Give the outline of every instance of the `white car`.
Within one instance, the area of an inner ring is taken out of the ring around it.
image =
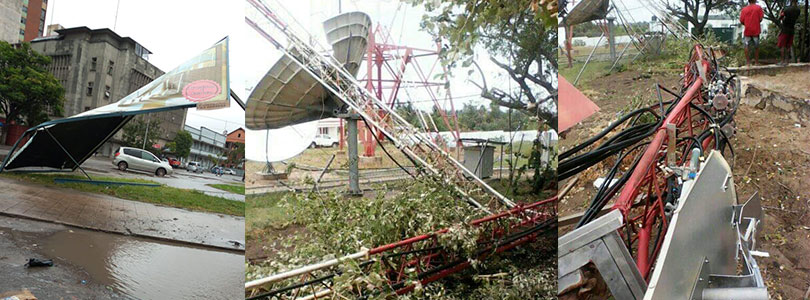
[[[229,168],[225,168],[227,169],[224,169],[224,174],[232,175],[236,175],[236,172],[233,170]]]
[[[337,146],[339,142],[337,138],[331,136],[326,134],[319,134],[315,136],[314,140],[311,144],[310,146],[311,148],[320,147],[333,147]]]
[[[193,162],[188,162],[186,166],[186,170],[187,172],[202,173],[203,171],[203,169],[200,163],[195,161],[191,161]]]
[[[173,170],[168,161],[162,161],[150,152],[141,149],[126,147],[121,147],[115,152],[115,157],[112,163],[117,166],[119,170],[124,171],[129,168],[137,170],[149,172],[161,177],[168,174],[172,174]]]

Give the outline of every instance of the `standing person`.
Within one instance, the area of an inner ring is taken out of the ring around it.
[[[747,65],[751,66],[750,54],[751,54],[749,49],[753,48],[755,64],[758,64],[758,59],[759,53],[758,49],[759,41],[759,37],[761,32],[761,28],[760,24],[764,16],[764,12],[760,6],[756,4],[756,0],[748,0],[749,5],[743,8],[740,14],[740,21],[745,28],[744,33],[743,41],[745,48],[746,61]]]
[[[797,0],[790,0],[790,6],[786,7],[781,13],[779,19],[781,22],[781,31],[778,37],[777,46],[781,49],[782,59],[782,63],[786,65],[790,62],[790,49],[792,48],[793,44],[795,29],[795,25],[800,15],[800,11],[797,5]]]

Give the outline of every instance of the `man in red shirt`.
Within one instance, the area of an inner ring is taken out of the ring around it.
[[[795,24],[800,15],[800,11],[797,5],[797,0],[790,0],[791,5],[785,8],[780,15],[779,19],[781,22],[781,31],[778,37],[777,46],[781,49],[782,55],[782,63],[786,65],[790,62],[790,55],[787,54],[792,51],[795,29]]]
[[[743,42],[745,46],[746,63],[750,66],[751,65],[749,48],[753,48],[754,52],[755,64],[758,64],[758,53],[759,38],[761,31],[760,23],[764,16],[764,12],[760,6],[756,4],[756,0],[748,0],[749,5],[743,8],[740,14],[740,21],[745,28],[744,33]]]

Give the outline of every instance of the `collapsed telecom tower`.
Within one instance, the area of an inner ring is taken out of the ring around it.
[[[483,217],[466,225],[478,228],[480,234],[475,252],[467,257],[447,249],[438,241],[446,229],[333,259],[245,283],[246,295],[252,299],[311,299],[338,294],[364,295],[370,293],[409,293],[419,284],[426,284],[468,268],[472,259],[481,260],[534,240],[542,234],[556,230],[556,197],[530,204],[513,203],[467,169],[427,132],[417,129],[396,112],[393,106],[379,99],[374,91],[363,86],[355,77],[368,42],[370,18],[362,12],[343,13],[323,23],[331,50],[305,38],[307,32],[285,21],[294,19],[277,2],[273,7],[260,0],[247,0],[250,6],[246,19],[247,23],[282,52],[283,56],[261,81],[247,101],[246,124],[250,129],[276,128],[332,116],[362,121],[393,144],[416,166],[420,179],[433,181],[450,188],[468,203]],[[382,291],[362,287],[346,290],[333,288],[333,280],[344,272],[343,266],[354,262],[364,274],[375,274],[384,279],[388,290]],[[356,122],[349,121],[349,155],[356,158]]]
[[[757,232],[762,228],[762,212],[759,199],[755,194],[746,202],[738,201],[731,168],[724,156],[726,152],[734,154],[728,139],[734,132],[734,116],[740,100],[739,82],[735,77],[720,71],[713,51],[695,44],[691,58],[684,68],[681,90],[675,93],[657,85],[658,103],[632,112],[622,117],[598,135],[560,155],[559,179],[568,178],[609,157],[618,157],[574,230],[559,238],[558,248],[559,262],[558,291],[560,295],[582,293],[586,282],[594,273],[588,270],[596,269],[616,299],[768,299],[768,294],[754,256],[768,254],[755,250]],[[590,147],[623,124],[625,128],[597,146]],[[665,100],[661,92],[673,95],[672,100]],[[613,205],[608,209],[604,208],[612,199]]]

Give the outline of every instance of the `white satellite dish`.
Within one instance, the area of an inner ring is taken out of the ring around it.
[[[317,121],[315,121],[284,127],[279,129],[261,130],[246,130],[246,136],[250,143],[250,147],[246,147],[246,158],[253,161],[266,162],[277,162],[289,159],[298,155],[308,148],[312,143],[317,132]]]

